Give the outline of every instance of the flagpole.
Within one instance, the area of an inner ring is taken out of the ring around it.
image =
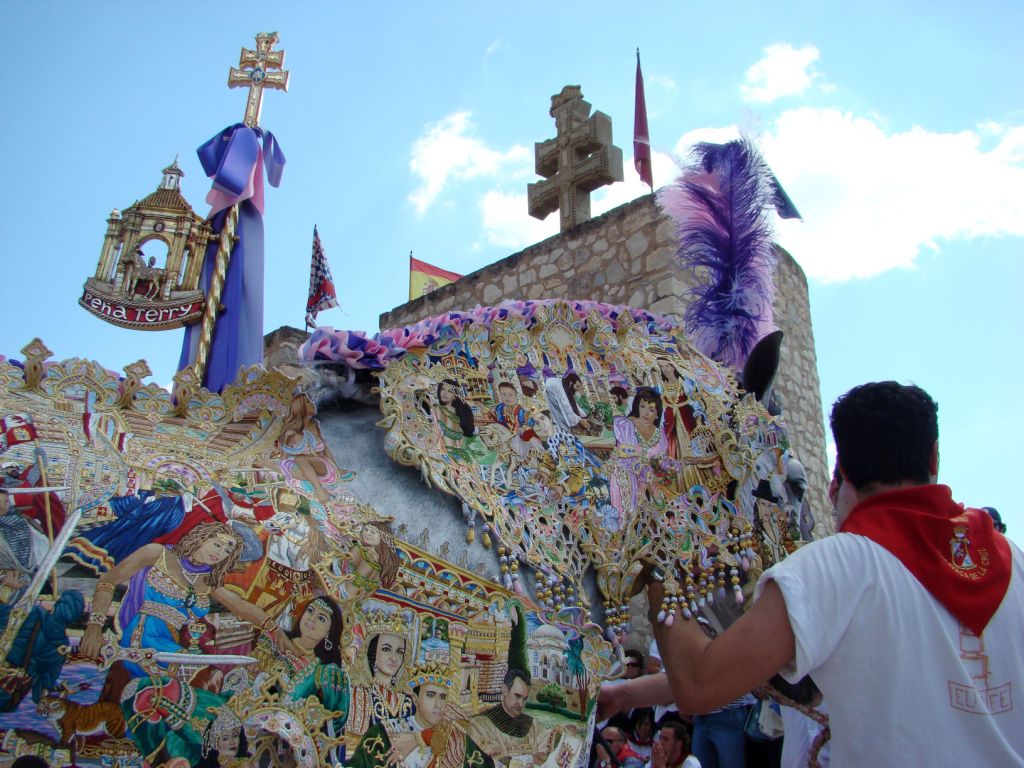
[[[409,294],[410,300],[412,300],[413,294],[413,263],[413,252],[414,251],[410,250],[409,257]]]

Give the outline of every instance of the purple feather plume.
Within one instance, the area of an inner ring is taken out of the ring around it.
[[[752,142],[742,139],[723,144],[700,143],[692,149],[692,160],[674,184],[659,191],[659,205],[677,222],[678,254],[681,266],[692,271],[696,280],[685,315],[686,328],[698,350],[721,363],[740,369],[757,341],[774,329],[772,306],[775,257],[773,233],[767,213],[775,203],[771,172]]]

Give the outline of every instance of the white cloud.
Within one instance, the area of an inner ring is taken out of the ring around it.
[[[894,133],[879,116],[860,116],[834,109],[802,108],[785,111],[764,126],[759,141],[765,157],[803,215],[804,221],[779,221],[778,240],[793,253],[810,278],[827,282],[870,277],[898,267],[912,267],[920,254],[937,251],[944,242],[999,235],[1024,236],[1024,202],[1017,191],[1024,187],[1024,127],[988,122],[971,131],[941,134],[918,127]],[[518,250],[558,233],[557,212],[542,222],[528,216],[525,183],[534,179],[531,153],[519,145],[504,150],[492,148],[474,136],[468,112],[458,112],[429,127],[415,145],[411,165],[422,182],[409,198],[422,214],[453,181],[477,180],[474,192],[481,215],[479,244]],[[625,182],[595,191],[591,211],[596,216],[646,193],[628,157],[624,159]],[[736,127],[700,129],[686,133],[676,144],[675,153],[685,160],[689,146],[698,141],[724,142],[739,136]],[[654,152],[654,179],[659,186],[672,183],[678,170],[668,154]]]
[[[917,127],[892,134],[876,121],[836,110],[803,108],[784,112],[769,128],[760,141],[767,160],[804,217],[804,222],[791,220],[779,222],[779,241],[795,255],[809,276],[828,282],[870,277],[897,267],[910,267],[923,251],[938,251],[942,242],[983,236],[1024,235],[1024,201],[1018,191],[1024,187],[1024,126],[953,133],[936,133]]]
[[[452,179],[462,180],[503,174],[510,171],[523,173],[523,167],[528,168],[532,158],[530,151],[523,146],[515,145],[503,152],[490,148],[473,134],[474,130],[470,111],[461,111],[449,115],[436,123],[426,126],[424,134],[413,143],[410,168],[420,183],[408,197],[419,215],[423,215]]]
[[[724,143],[740,138],[740,131],[734,126],[720,128],[700,128],[689,131],[681,136],[674,148],[675,153],[682,163],[688,162],[691,148],[695,144],[703,142],[716,143]]]
[[[943,242],[986,236],[1024,236],[1024,202],[1018,192],[1024,185],[1024,127],[985,122],[976,130],[942,134],[917,127],[894,133],[879,116],[862,117],[834,109],[804,108],[785,111],[765,128],[758,140],[765,158],[805,219],[777,221],[777,240],[793,254],[810,278],[828,282],[871,277],[895,268],[910,268],[922,253],[939,251]],[[685,161],[690,146],[699,141],[726,142],[740,136],[735,126],[699,129],[684,134],[676,144],[675,153]]]
[[[484,54],[487,57],[501,50],[507,49],[508,46],[502,38],[498,38],[488,45]]]
[[[481,198],[482,225],[486,242],[492,245],[509,248],[514,252],[554,235],[559,231],[559,220],[557,211],[542,221],[529,215],[525,183],[521,192],[507,193],[497,189],[490,190]]]
[[[796,95],[806,91],[816,80],[826,91],[832,88],[821,81],[821,75],[815,71],[814,66],[820,55],[819,51],[814,45],[807,45],[798,49],[786,43],[770,45],[763,50],[764,56],[747,70],[744,84],[739,87],[744,99],[751,102],[768,103],[784,96]]]
[[[676,93],[678,90],[678,85],[674,79],[670,76],[661,74],[654,73],[649,76],[645,75],[645,88],[652,85],[662,89],[670,93]]]
[[[624,181],[600,188],[592,194],[591,212],[594,218],[614,208],[647,194],[651,191],[640,179],[635,169],[633,157],[625,157],[624,162]],[[656,189],[672,182],[678,175],[678,166],[670,156],[656,151],[652,151],[652,175]]]

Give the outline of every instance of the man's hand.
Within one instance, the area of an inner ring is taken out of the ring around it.
[[[85,631],[79,649],[80,654],[89,658],[99,660],[101,655],[101,650],[105,642],[101,626],[94,624],[89,624]]]
[[[663,581],[657,578],[652,578],[649,573],[646,588],[649,607],[648,616],[649,621],[653,626],[658,624],[657,616],[665,593],[664,585]]]
[[[760,685],[793,659],[795,652],[795,641],[782,593],[774,581],[768,581],[758,600],[731,626],[714,640],[709,640],[696,620],[676,616],[672,626],[652,621],[654,633],[672,692],[680,711],[691,713],[706,712],[724,705]],[[653,584],[648,593],[652,601],[663,593]]]
[[[666,768],[667,762],[667,754],[663,742],[659,739],[654,742],[652,746],[651,761],[652,768]]]
[[[414,733],[399,733],[391,736],[393,750],[399,757],[399,763],[403,762],[408,755],[418,747],[417,735]]]

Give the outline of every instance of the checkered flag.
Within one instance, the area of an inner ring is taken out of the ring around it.
[[[336,296],[336,291],[327,260],[315,225],[313,241],[309,291],[306,310],[306,326],[316,328],[315,319],[319,312],[330,308],[339,306]]]

